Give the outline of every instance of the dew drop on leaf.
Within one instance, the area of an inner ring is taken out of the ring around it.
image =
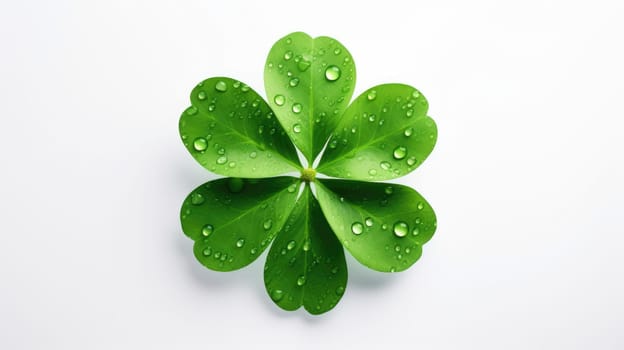
[[[299,103],[294,103],[292,107],[292,111],[297,114],[301,112],[302,110],[302,105]]]
[[[303,286],[305,284],[306,280],[305,276],[302,275],[298,277],[297,281],[297,285],[299,286]]]
[[[287,243],[287,249],[290,250],[294,249],[295,245],[296,247],[296,242],[293,240],[292,240]]]
[[[390,195],[393,193],[393,187],[391,186],[387,186],[384,190],[385,194]]]
[[[418,210],[422,210],[424,208],[424,204],[421,202],[420,201],[417,205]]]
[[[370,169],[368,172],[369,175],[371,176],[375,176],[377,173],[378,172],[374,169]]]
[[[212,253],[212,249],[209,247],[205,248],[202,252],[203,256],[207,257],[211,255]]]
[[[215,85],[215,90],[219,91],[220,92],[225,92],[227,89],[227,84],[223,81],[218,81]]]
[[[419,227],[414,227],[412,231],[412,235],[415,236],[417,236],[420,232],[418,228]]]
[[[334,65],[331,65],[326,68],[325,72],[325,76],[328,81],[335,81],[339,79],[341,75],[341,71],[340,68]]]
[[[393,225],[393,230],[394,234],[398,237],[405,237],[407,234],[409,229],[408,224],[403,221],[398,221]]]
[[[243,247],[245,243],[245,240],[243,239],[239,239],[236,243],[236,247],[239,248]]]
[[[227,158],[224,154],[223,156],[218,157],[216,161],[216,163],[221,165],[226,163],[227,162]]]
[[[390,163],[386,161],[382,161],[381,163],[380,161],[380,167],[385,170],[389,170],[391,166],[391,164]]]
[[[370,101],[372,101],[376,99],[376,92],[375,90],[371,90],[367,95],[367,99]]]
[[[264,220],[263,227],[265,230],[269,230],[272,226],[272,221],[271,219],[267,219],[265,222]]]
[[[214,228],[211,224],[207,224],[202,228],[201,232],[204,237],[208,237],[214,230]]]
[[[363,231],[363,227],[362,223],[358,222],[354,222],[351,227],[352,232],[356,235],[360,235]]]
[[[280,301],[283,297],[284,295],[283,291],[279,289],[274,289],[270,294],[272,300],[276,302]]]
[[[294,124],[293,129],[294,132],[296,133],[300,133],[301,131],[301,125],[297,123],[298,124]]]
[[[409,137],[413,134],[413,128],[411,127],[409,127],[404,130],[404,136]]]
[[[197,96],[200,101],[201,99],[201,101],[205,100],[207,96],[205,92],[204,91],[200,91]]]
[[[206,150],[208,145],[208,143],[206,139],[202,137],[199,137],[195,139],[193,143],[193,147],[195,150],[200,152]]]
[[[297,183],[294,183],[290,185],[287,189],[288,192],[290,193],[294,193],[297,188]]]
[[[342,286],[340,286],[336,288],[335,292],[337,296],[342,296],[344,294],[345,288]]]
[[[287,51],[284,55],[284,60],[290,60],[293,56],[293,52],[291,51]]]
[[[374,223],[373,219],[370,217],[369,217],[365,219],[365,223],[367,227],[372,227]]]
[[[310,62],[304,59],[302,59],[298,64],[297,66],[300,71],[303,72],[307,70],[310,66]]]
[[[197,112],[198,111],[196,107],[192,106],[190,107],[186,110],[186,114],[189,115],[195,115]]]
[[[405,158],[407,151],[406,147],[402,146],[399,146],[395,148],[393,152],[393,157],[398,160]]]
[[[277,95],[274,97],[274,101],[276,105],[280,106],[284,105],[285,101],[285,97],[282,95]]]
[[[411,157],[409,157],[406,162],[409,167],[410,165],[410,167],[415,165],[417,161],[415,157],[413,156]]]
[[[299,79],[297,78],[293,78],[289,81],[289,85],[292,87],[296,87],[299,83]]]
[[[194,205],[199,205],[203,204],[205,200],[203,196],[199,193],[193,193],[191,196],[191,203]]]

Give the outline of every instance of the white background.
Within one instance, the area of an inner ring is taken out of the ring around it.
[[[208,349],[223,344],[229,349],[265,347],[272,343],[298,349],[319,349],[318,345],[402,345],[408,349],[624,349],[624,133],[623,1],[426,1],[327,2],[145,1],[0,1],[0,349]],[[245,269],[228,274],[209,271],[193,260],[192,243],[180,230],[178,213],[182,200],[195,186],[214,178],[190,157],[178,137],[177,122],[194,84],[210,76],[223,75],[239,78],[264,94],[262,79],[265,56],[275,40],[296,30],[338,38],[353,53],[358,69],[357,95],[371,85],[387,82],[404,82],[423,90],[439,128],[439,143],[423,166],[397,182],[413,186],[428,199],[438,213],[439,229],[419,262],[402,274],[384,274],[365,269],[350,259],[350,283],[337,308],[320,317],[277,309],[265,293],[262,280],[263,257]]]

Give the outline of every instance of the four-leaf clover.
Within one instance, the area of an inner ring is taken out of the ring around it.
[[[184,144],[194,158],[209,171],[229,177],[208,182],[193,190],[184,202],[181,211],[182,230],[194,241],[194,254],[198,261],[209,269],[220,271],[236,270],[250,264],[270,246],[264,269],[264,281],[269,296],[281,309],[294,310],[302,306],[311,314],[320,314],[333,308],[344,294],[347,283],[347,269],[343,247],[365,266],[378,271],[392,272],[405,270],[420,258],[423,246],[432,236],[436,228],[436,217],[431,207],[419,193],[406,186],[376,182],[365,182],[393,179],[409,173],[421,164],[433,149],[437,136],[436,124],[427,114],[428,102],[418,90],[404,84],[382,84],[367,90],[349,105],[355,86],[355,64],[347,49],[334,39],[327,37],[312,38],[305,33],[297,32],[286,36],[274,44],[267,58],[264,74],[268,103],[247,85],[231,78],[221,77],[210,78],[198,84],[191,93],[191,104],[180,117],[179,130]],[[301,167],[295,145],[305,158],[308,166]],[[300,177],[278,176],[299,171]],[[316,177],[316,172],[342,180]],[[318,156],[320,160],[316,169],[310,167]]]

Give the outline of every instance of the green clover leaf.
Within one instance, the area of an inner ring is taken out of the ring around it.
[[[179,129],[183,143],[194,158],[209,171],[230,177],[208,182],[193,190],[184,201],[181,211],[181,222],[184,233],[194,241],[194,255],[201,264],[212,270],[229,271],[241,268],[251,263],[271,244],[265,264],[264,281],[269,297],[282,309],[293,310],[303,307],[313,315],[330,311],[345,293],[348,275],[343,246],[364,266],[383,272],[396,272],[406,270],[420,258],[423,245],[430,240],[436,229],[436,216],[428,202],[417,192],[407,186],[364,181],[376,181],[396,178],[411,172],[422,163],[431,152],[437,139],[436,124],[427,114],[428,103],[420,91],[404,84],[383,84],[365,91],[350,104],[355,82],[355,62],[343,44],[329,37],[313,38],[298,31],[280,39],[271,49],[265,65],[265,86],[268,103],[247,85],[231,78],[215,77],[200,82],[191,93],[191,104],[180,117]],[[308,164],[300,166],[295,146],[301,151]],[[299,170],[301,177],[279,176]],[[320,160],[317,170],[309,167],[318,156]],[[316,178],[316,173],[344,179]]]

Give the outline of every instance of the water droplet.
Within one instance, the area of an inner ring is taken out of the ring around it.
[[[299,79],[297,78],[293,78],[289,81],[289,85],[292,87],[296,87],[299,83]]]
[[[205,248],[202,252],[202,254],[206,257],[210,256],[212,253],[212,249],[209,247]]]
[[[192,106],[190,107],[186,110],[187,115],[195,115],[197,112],[198,111],[196,107]]]
[[[203,196],[199,193],[193,193],[191,196],[191,203],[194,205],[199,205],[203,204],[205,200]]]
[[[294,249],[296,245],[296,242],[293,240],[292,240],[287,243],[287,249],[290,250]]]
[[[300,71],[303,72],[307,70],[310,66],[310,62],[304,59],[302,59],[298,64],[297,66]]]
[[[398,160],[404,159],[407,153],[407,148],[403,146],[399,146],[395,148],[393,152],[393,157]]]
[[[384,223],[385,224],[382,224],[381,228],[383,229],[381,230],[386,230],[388,227],[388,225]]]
[[[301,112],[302,108],[302,105],[299,103],[294,103],[292,107],[292,111],[297,114]]]
[[[367,99],[370,101],[372,101],[376,99],[376,92],[375,90],[371,90],[367,95]]]
[[[378,172],[374,169],[370,169],[368,172],[369,175],[371,176],[375,176],[377,173]]]
[[[293,52],[291,51],[287,51],[284,55],[284,60],[290,60],[293,56]]]
[[[415,90],[412,94],[413,99],[414,98],[416,98],[420,97],[420,95],[419,91]]]
[[[205,92],[204,91],[200,91],[197,96],[199,100],[205,100],[207,96]]]
[[[414,227],[412,231],[412,235],[415,236],[417,236],[420,232],[418,227]]]
[[[398,221],[393,225],[393,230],[394,234],[398,237],[405,237],[407,234],[409,230],[408,224],[403,221]]]
[[[193,143],[193,146],[196,151],[201,151],[199,152],[206,150],[208,143],[206,139],[202,137],[199,137],[195,139]]]
[[[413,130],[414,131],[412,127],[411,127],[404,129],[404,136],[409,137],[413,134]]]
[[[275,302],[279,302],[283,297],[284,294],[282,290],[278,289],[274,289],[270,294],[271,299]]]
[[[360,235],[363,231],[363,227],[362,223],[358,222],[354,222],[351,227],[352,232],[356,235]]]
[[[382,161],[381,163],[380,161],[380,167],[385,170],[389,170],[391,168],[391,164],[390,163],[386,161]]]
[[[339,48],[335,48],[333,52],[334,52],[335,55],[339,55],[341,53],[341,49]]]
[[[227,84],[223,81],[218,81],[215,85],[215,89],[220,92],[225,92],[227,89]]]
[[[411,157],[409,157],[406,162],[409,167],[414,166],[417,162],[416,158],[413,156]]]
[[[274,101],[276,105],[280,106],[284,105],[285,101],[285,97],[282,95],[277,95],[274,97]]]
[[[297,188],[298,183],[294,183],[290,185],[287,189],[288,192],[290,193],[294,193]]]
[[[252,255],[255,255],[257,252],[257,248],[253,248],[250,250],[250,254]]]
[[[424,204],[421,202],[420,201],[417,205],[418,210],[422,210],[424,208]]]
[[[328,81],[335,81],[339,79],[341,75],[341,71],[340,68],[334,65],[331,65],[326,68],[325,72],[325,76]]]
[[[413,109],[409,109],[408,111],[407,109],[406,115],[407,117],[411,117],[413,114]]]
[[[269,230],[272,226],[272,221],[271,219],[267,219],[265,222],[264,220],[263,227],[265,230]]]
[[[369,217],[365,219],[365,222],[366,226],[371,227],[373,226],[374,222],[372,218],[370,217]]]
[[[207,224],[202,228],[201,232],[204,237],[208,237],[214,230],[214,228],[211,224]]]
[[[299,276],[297,280],[297,284],[298,286],[302,286],[304,285],[306,281],[306,277],[302,275],[300,276]]]
[[[247,92],[251,89],[250,88],[248,85],[244,84],[243,85],[241,88],[241,91],[243,92]]]
[[[301,131],[301,125],[297,123],[298,124],[294,124],[293,129],[294,132],[296,133],[300,133]]]
[[[310,241],[308,240],[306,240],[303,245],[302,249],[305,251],[309,251],[310,247]]]
[[[370,114],[368,118],[369,122],[374,122],[376,119],[376,115],[374,114]]]
[[[227,162],[227,158],[224,154],[223,156],[218,157],[216,161],[216,163],[221,165],[226,163]]]
[[[340,296],[344,294],[345,288],[342,286],[338,286],[340,287],[337,287],[335,291],[336,295]]]
[[[393,187],[391,186],[387,186],[384,191],[386,193],[384,194],[391,195],[393,192]]]
[[[250,153],[249,156],[250,158],[255,159],[257,157],[257,153],[254,151]]]
[[[244,246],[245,242],[245,240],[243,239],[239,239],[236,243],[236,247],[240,248]]]
[[[394,250],[396,251],[394,252],[399,252],[401,251],[401,247],[399,245],[395,245]]]
[[[231,168],[237,167],[236,166],[236,162],[232,162],[234,161],[231,162],[227,165]]]

